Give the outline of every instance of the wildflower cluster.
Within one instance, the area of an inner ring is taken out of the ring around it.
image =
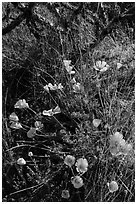
[[[66,70],[70,76],[73,76],[73,77],[70,81],[72,85],[73,91],[75,93],[80,93],[78,92],[83,91],[84,88],[83,87],[79,82],[77,82],[74,76],[75,74],[75,71],[71,69],[73,69],[73,66],[70,66],[71,62],[71,60],[63,60],[64,64]]]
[[[10,128],[14,129],[18,129],[22,128],[26,130],[19,121],[19,119],[15,112],[14,112],[10,114],[9,119],[10,124]],[[32,138],[36,136],[37,134],[36,130],[41,130],[42,127],[43,129],[43,125],[41,121],[35,121],[34,123],[34,127],[30,127],[30,128],[27,132],[27,136],[28,138]],[[18,100],[14,106],[14,108],[19,109],[23,109],[27,108],[32,111],[37,115],[37,113],[29,107],[29,106],[25,99],[20,99],[19,102]],[[61,113],[61,110],[59,106],[57,106],[53,109],[47,110],[43,110],[42,114],[45,116],[49,116],[51,117],[58,113]]]
[[[100,72],[104,72],[108,70],[110,67],[105,61],[102,61],[100,60],[95,62],[93,67],[96,71]],[[116,68],[119,69],[123,66],[123,64],[119,62],[116,63]]]
[[[20,122],[19,124],[19,119],[15,112],[11,113],[11,115],[9,116],[10,124],[11,122],[10,128],[14,129],[18,129],[22,128],[22,126]]]
[[[129,153],[132,149],[132,145],[127,143],[123,138],[123,135],[121,133],[117,132],[115,134],[110,136],[110,151],[113,156],[117,156],[123,154],[125,155]]]
[[[84,185],[83,180],[81,177],[86,171],[87,173],[88,167],[88,161],[84,158],[80,158],[76,161],[75,157],[71,155],[67,155],[65,158],[64,163],[72,169],[72,166],[75,164],[77,172],[78,172],[78,175],[74,175],[71,179],[71,183],[73,184],[74,188],[79,188],[83,186]]]

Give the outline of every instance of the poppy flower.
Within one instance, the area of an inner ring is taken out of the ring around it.
[[[94,64],[94,69],[101,72],[104,72],[108,70],[109,66],[105,61],[96,61],[95,66]]]
[[[78,159],[75,165],[76,165],[76,170],[81,173],[85,173],[88,169],[87,170],[88,164],[88,163],[87,159],[81,158],[79,159]]]
[[[19,120],[18,116],[14,113],[16,112],[11,113],[11,115],[9,117],[10,120],[14,122],[18,122]]]
[[[83,180],[80,176],[76,176],[71,178],[71,183],[73,184],[74,188],[79,188],[83,186],[84,185]]]
[[[64,162],[67,166],[72,167],[74,165],[75,161],[75,157],[70,155],[67,155],[65,158]]]
[[[21,99],[18,101],[17,102],[14,106],[14,108],[19,108],[20,109],[25,108],[29,108],[28,102],[27,104],[25,99]]]
[[[62,198],[68,199],[70,196],[69,191],[67,190],[62,190],[62,195],[61,193]]]
[[[118,190],[119,186],[118,188],[118,185],[116,181],[112,181],[106,185],[108,185],[109,192],[112,193]]]
[[[25,162],[24,158],[20,158],[17,160],[17,164],[22,166],[26,164],[26,160]]]
[[[11,127],[9,128],[18,129],[22,128],[22,126],[19,122],[15,122],[13,121],[10,126]]]
[[[74,66],[70,66],[71,60],[63,60],[65,67],[66,71],[71,75],[75,74],[75,71],[73,69],[72,71],[73,67]]]
[[[36,128],[31,127],[29,131],[27,133],[27,137],[29,138],[33,138],[36,134]]]
[[[100,119],[94,119],[92,123],[93,123],[94,127],[96,127],[96,128],[100,125],[101,121]]]

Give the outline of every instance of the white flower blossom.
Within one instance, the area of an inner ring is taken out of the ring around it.
[[[81,159],[78,159],[75,165],[76,165],[76,170],[81,173],[85,173],[88,169],[87,170],[88,166],[88,162],[87,159],[83,158],[79,158]]]
[[[121,63],[117,63],[117,69],[120,69],[123,65]]]
[[[51,109],[49,110],[45,110],[43,111],[43,115],[47,116],[51,116],[49,117],[53,116],[53,110]]]
[[[71,183],[73,184],[74,188],[78,188],[77,189],[83,186],[84,185],[83,180],[80,176],[76,176],[71,178]]]
[[[25,162],[24,158],[20,158],[17,160],[17,164],[22,166],[26,164],[26,160]]]
[[[61,193],[62,198],[68,199],[70,196],[69,191],[67,190],[62,190],[62,195]]]
[[[53,115],[56,114],[61,113],[61,110],[59,106],[56,106],[53,110]]]
[[[33,156],[33,153],[32,152],[28,152],[28,156],[31,157]]]
[[[104,72],[108,70],[109,66],[105,61],[96,61],[95,66],[94,64],[94,69],[101,72]]]
[[[108,187],[110,193],[112,193],[118,190],[119,186],[118,188],[118,185],[116,181],[112,181],[109,183],[107,183]]]
[[[14,113],[16,112],[11,113],[11,115],[9,117],[10,120],[14,122],[18,122],[19,120],[18,116]]]
[[[75,73],[75,71],[71,69],[73,69],[73,66],[70,66],[71,60],[63,60],[65,67],[66,71],[71,75],[74,75]]]
[[[68,166],[70,167],[74,165],[75,161],[75,157],[70,155],[67,155],[65,158],[64,163]]]
[[[50,82],[49,84],[43,87],[48,93],[50,89],[50,91],[53,91],[58,90],[62,90],[63,88],[62,84],[60,82],[57,86],[57,84],[52,85]]]
[[[34,122],[36,129],[37,130],[38,130],[42,128],[43,127],[43,123],[42,125],[41,121],[35,121],[35,124]]]
[[[15,122],[13,121],[10,126],[11,127],[9,128],[18,129],[22,128],[22,126],[19,122]]]
[[[92,122],[95,128],[96,126],[96,128],[101,124],[101,120],[99,119],[94,119]]]
[[[46,85],[43,87],[44,89],[45,90],[48,92],[49,92],[49,88],[48,85]]]
[[[43,111],[43,115],[51,117],[52,116],[56,114],[61,113],[61,110],[59,106],[56,106],[54,109],[46,110]]]
[[[14,108],[19,108],[20,109],[25,108],[29,108],[28,102],[27,104],[25,99],[20,99],[19,102],[18,100],[14,106]]]

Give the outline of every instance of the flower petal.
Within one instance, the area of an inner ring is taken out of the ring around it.
[[[43,115],[48,116],[53,116],[53,110],[51,109],[47,111],[45,110],[43,111]]]
[[[63,60],[64,65],[68,67],[70,65],[71,61],[72,60]]]
[[[49,88],[47,84],[46,86],[42,87],[48,92],[49,92]]]
[[[22,127],[22,125],[18,122],[14,122],[14,120],[10,126],[10,128],[17,129],[23,128]]]
[[[14,113],[16,112],[11,113],[11,115],[9,117],[10,120],[14,122],[18,122],[19,120],[18,116]]]
[[[102,61],[101,66],[102,68],[106,66],[107,63],[104,61]]]
[[[121,63],[117,63],[117,69],[120,69],[123,65]]]
[[[63,190],[61,195],[63,199],[64,198],[67,199],[71,196],[70,195],[68,190]]]
[[[63,89],[63,87],[61,83],[58,84],[58,89],[61,90]]]
[[[56,106],[54,110],[53,108],[53,114],[56,114],[61,113],[61,110],[59,106]]]
[[[108,67],[102,67],[104,68],[100,69],[100,72],[104,72],[108,70]]]
[[[101,67],[102,64],[101,61],[96,61],[96,64],[95,64],[98,68]]]
[[[73,184],[74,188],[79,188],[83,186],[84,185],[83,180],[80,176],[76,176],[71,178],[71,183]]]
[[[18,109],[24,108],[28,108],[29,107],[28,102],[27,104],[25,99],[20,99],[19,102],[18,100],[14,106],[14,108],[20,108]]]
[[[74,165],[75,161],[75,157],[71,155],[67,155],[65,158],[64,163],[68,166],[70,167]]]

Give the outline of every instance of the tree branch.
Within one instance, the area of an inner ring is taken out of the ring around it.
[[[25,14],[24,13],[20,15],[12,22],[10,23],[12,24],[10,24],[6,27],[2,29],[2,35],[4,35],[8,33],[13,30],[13,29],[19,25],[20,25],[20,24],[25,18]]]
[[[98,37],[98,38],[95,43],[91,44],[90,44],[89,48],[90,46],[90,50],[91,50],[97,46],[107,35],[111,33],[115,24],[120,21],[127,18],[127,17],[131,17],[131,15],[134,15],[135,8],[133,5],[133,7],[129,9],[125,12],[120,15],[113,18],[103,30],[102,28],[102,31]]]
[[[13,21],[6,27],[2,29],[2,35],[4,35],[8,33],[13,30],[13,29],[19,25],[20,25],[21,22],[26,18],[28,18],[28,15],[31,11],[35,4],[34,2],[31,2],[28,7],[28,8],[25,9],[23,14],[21,14]]]

